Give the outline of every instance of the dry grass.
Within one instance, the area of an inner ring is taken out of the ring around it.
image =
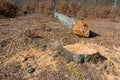
[[[72,2],[74,3],[70,3],[62,2],[58,4],[58,12],[60,12],[68,16],[72,17],[76,17],[81,19],[82,18],[96,18],[94,19],[99,18],[120,18],[119,15],[120,17],[120,8],[119,7],[117,8],[112,7],[104,6],[91,7],[87,8],[80,6],[76,3]]]
[[[119,7],[115,8],[114,7],[102,6],[92,7],[86,8],[81,6],[74,2],[69,3],[65,2],[61,2],[63,1],[60,2],[55,5],[57,5],[56,7],[58,12],[59,12],[71,17],[76,17],[81,19],[82,18],[95,18],[93,19],[102,18],[112,19],[119,18],[120,20],[120,9]],[[33,8],[32,12],[35,12],[44,14],[49,16],[53,14],[55,6],[52,4],[54,3],[48,2],[44,3],[41,3],[37,5],[36,6],[36,10],[34,6],[30,6]],[[29,10],[30,12],[30,9]]]
[[[91,8],[88,10],[86,11],[88,12],[87,15],[88,18],[118,18],[116,17],[120,18],[119,15],[120,17],[120,8],[108,7],[103,6],[105,7],[103,7],[99,6],[97,7]]]
[[[88,18],[92,19],[91,18],[95,19],[100,18],[115,19],[117,18],[120,19],[120,10],[119,6],[118,8],[101,6],[93,7],[86,8],[79,5],[77,4],[79,3],[72,2],[66,3],[68,2],[64,2],[60,1],[62,2],[56,3],[57,6],[56,7],[58,12],[60,12],[68,16],[72,17],[76,17],[80,19]],[[4,0],[6,1],[1,1],[0,4],[0,16],[11,17],[15,16],[17,14],[15,13],[24,14],[35,13],[39,13],[44,14],[48,16],[53,16],[53,14],[55,7],[53,3],[51,2],[45,2],[41,3],[31,2],[30,4],[26,4],[21,7],[18,8],[15,4],[9,1],[8,1]]]
[[[38,7],[38,3],[34,2],[29,3],[31,4],[25,4],[21,7],[19,9],[18,13],[23,14],[31,13],[35,13],[35,12]]]
[[[0,57],[0,79],[3,80],[8,80],[6,79],[13,80],[30,80],[28,79],[35,80],[75,80],[105,80],[103,72],[108,72],[110,73],[105,76],[109,78],[107,79],[110,80],[108,75],[110,74],[111,77],[119,79],[119,56],[115,51],[120,50],[118,49],[114,50],[110,48],[110,52],[107,48],[99,47],[102,45],[103,46],[110,47],[114,46],[114,44],[119,46],[120,45],[119,34],[119,22],[116,23],[107,21],[108,20],[101,19],[103,20],[90,20],[91,26],[91,30],[96,33],[100,35],[100,36],[93,37],[89,38],[81,38],[77,36],[73,33],[65,28],[60,22],[53,18],[46,18],[48,17],[42,15],[34,14],[35,15],[22,16],[12,19],[1,19],[0,21],[1,25],[0,30],[0,54],[2,54]],[[107,51],[110,58],[116,60],[116,65],[117,63],[118,67],[114,68],[114,64],[112,68],[111,65],[106,64],[107,66],[107,70],[104,70],[104,64],[103,67],[99,68],[95,66],[84,66],[72,64],[67,66],[66,63],[62,63],[62,60],[65,60],[60,58],[59,57],[54,60],[50,59],[51,57],[49,56],[50,52],[44,52],[49,49],[53,49],[55,50],[57,46],[62,45],[64,45],[73,44],[77,42],[82,42],[87,45],[89,42],[94,49],[100,50],[101,53],[106,54],[105,51]],[[31,74],[32,73],[26,73],[26,68],[30,65],[31,65],[31,67],[35,68],[35,72]],[[56,62],[55,66],[53,65],[52,67],[51,63],[55,61]],[[91,44],[92,43],[96,44],[101,45],[99,46],[98,46]],[[28,60],[24,62],[24,60],[27,56]],[[55,71],[57,67],[58,71]],[[43,53],[40,52],[43,51]],[[5,64],[5,65],[2,64],[6,63]]]

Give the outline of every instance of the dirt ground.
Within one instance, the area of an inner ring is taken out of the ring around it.
[[[29,15],[25,15],[14,18],[0,19],[0,80],[119,80],[120,78],[120,60],[119,62],[120,56],[120,22],[119,20],[105,19],[87,19],[89,22],[91,29],[89,38],[82,38],[76,35],[71,31],[67,30],[59,21],[51,17],[46,17],[45,15],[39,14],[33,14]],[[79,43],[82,45],[88,45],[94,48],[100,52],[105,56],[109,59],[108,60],[101,64],[87,64],[89,63],[81,64],[75,64],[74,62],[68,63],[68,64],[64,62],[63,57],[53,58],[50,55],[56,50],[59,45],[65,46],[66,45],[73,44],[75,43]],[[28,73],[27,68],[31,67],[35,69],[36,70],[32,73]]]

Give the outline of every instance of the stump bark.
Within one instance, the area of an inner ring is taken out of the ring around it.
[[[79,46],[73,46],[75,47],[71,46],[67,46],[61,47],[63,46],[59,47],[58,46],[58,50],[57,53],[53,56],[58,57],[60,55],[64,56],[66,63],[68,63],[72,61],[74,61],[76,63],[82,63],[80,64],[87,63],[92,63],[96,64],[99,63],[103,63],[106,59],[107,61],[107,58],[103,56],[97,51],[93,49],[89,49],[84,47],[84,49]],[[83,50],[80,50],[81,49]],[[85,50],[87,51],[84,51]]]

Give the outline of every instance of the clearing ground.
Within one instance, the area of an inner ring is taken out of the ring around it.
[[[120,60],[119,62],[120,56],[120,22],[119,20],[101,19],[86,19],[90,22],[91,30],[90,38],[82,38],[76,35],[71,31],[67,30],[59,21],[51,17],[46,17],[45,15],[39,14],[30,14],[32,15],[27,15],[21,16],[14,18],[0,19],[0,80],[120,80]],[[63,58],[64,57],[59,57],[55,58],[51,57],[51,54],[57,49],[59,45],[65,46],[66,45],[74,44],[75,43],[81,45],[85,45],[95,49],[101,53],[101,54],[107,58],[107,59],[104,63],[98,64],[92,64],[88,63],[80,64],[75,64],[74,62],[66,63],[65,62]],[[30,68],[29,70],[27,69]]]

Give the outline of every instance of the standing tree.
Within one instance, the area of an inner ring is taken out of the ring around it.
[[[81,3],[81,1],[80,0],[77,0],[79,7]]]
[[[57,10],[57,5],[56,7],[57,1],[56,0],[52,0],[54,7],[54,12],[58,11]]]
[[[117,4],[118,0],[114,0],[114,2],[113,6],[116,7],[117,7]]]

